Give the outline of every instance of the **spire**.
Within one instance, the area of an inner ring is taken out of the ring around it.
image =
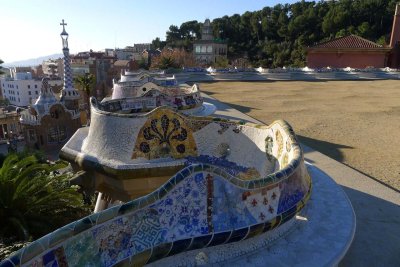
[[[79,97],[79,93],[74,89],[73,85],[72,70],[70,64],[70,60],[68,44],[68,34],[65,29],[66,24],[68,23],[65,23],[63,18],[62,23],[59,24],[63,26],[63,30],[61,34],[63,48],[64,60],[64,85],[62,90],[61,91],[61,101],[64,102],[70,100],[77,100],[81,97]]]
[[[204,40],[213,40],[212,30],[211,23],[209,19],[206,19],[203,25],[202,26],[202,34],[201,39]]]

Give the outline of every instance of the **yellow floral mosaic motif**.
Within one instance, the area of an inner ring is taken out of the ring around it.
[[[253,168],[249,168],[246,172],[240,172],[237,177],[243,180],[252,180],[261,178],[261,176],[257,169]]]
[[[158,109],[150,115],[146,122],[139,132],[131,159],[142,158],[153,159],[169,157],[177,159],[189,156],[197,156],[197,147],[191,130],[185,122],[185,118],[168,109]]]
[[[281,169],[288,165],[288,160],[289,162],[288,157],[288,153],[284,153],[284,154],[281,161],[281,165],[280,167]]]
[[[283,139],[282,135],[278,129],[275,134],[276,143],[278,146],[277,154],[277,158],[280,158],[281,154],[282,156],[283,148]]]

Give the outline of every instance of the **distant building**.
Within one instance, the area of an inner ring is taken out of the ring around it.
[[[19,118],[20,117],[16,109],[10,106],[11,107],[4,107],[0,108],[0,142],[4,142],[11,138],[16,137],[22,135],[22,130]]]
[[[128,71],[138,70],[139,68],[138,63],[134,60],[116,60],[113,65],[113,69],[115,73],[115,78],[117,78],[122,72],[127,70]]]
[[[50,78],[51,79],[58,78],[62,79],[64,74],[63,65],[63,61],[60,57],[59,59],[51,59],[43,61],[42,65],[43,75]]]
[[[134,44],[133,49],[134,52],[137,53],[141,53],[145,50],[150,50],[151,48],[151,43],[137,43],[139,44]]]
[[[72,76],[74,78],[85,75],[87,72],[95,76],[95,82],[93,95],[97,98],[100,99],[107,95],[108,89],[112,87],[113,72],[112,69],[113,64],[116,60],[116,57],[111,55],[106,52],[96,52],[91,51],[87,52],[81,52],[71,57]]]
[[[33,78],[31,72],[26,72],[20,73],[16,72],[18,73],[13,73],[14,78],[0,78],[0,88],[3,99],[8,99],[9,103],[16,106],[25,107],[34,103],[39,96],[40,95],[41,81]],[[58,79],[59,80],[49,80],[48,84],[52,87],[62,86],[62,80]]]
[[[142,56],[145,64],[148,66],[152,65],[151,64],[152,58],[153,58],[160,55],[161,54],[161,50],[159,49],[147,49],[142,52]]]
[[[325,67],[342,68],[348,67],[357,68],[363,68],[370,67],[381,68],[386,67],[389,53],[391,49],[375,43],[355,35],[351,35],[342,37],[318,44],[308,49],[307,62],[307,66],[311,68],[321,68]]]
[[[31,80],[33,76],[32,73],[32,67],[11,67],[10,70],[11,74],[11,78],[14,78],[15,79],[17,74],[22,75],[22,73],[30,73],[31,77]]]
[[[118,60],[132,60],[139,61],[143,59],[142,52],[145,50],[150,50],[151,44],[149,43],[142,43],[140,44],[134,44],[134,46],[128,46],[122,49],[118,48],[112,49],[105,49],[105,54],[108,56],[112,56],[116,58]]]
[[[48,152],[56,153],[75,132],[81,125],[80,120],[79,103],[80,95],[74,88],[69,54],[68,41],[68,34],[65,30],[65,25],[64,21],[60,24],[64,27],[61,35],[63,47],[64,59],[64,72],[63,89],[61,90],[60,101],[56,98],[49,84],[48,78],[43,78],[39,97],[33,105],[28,109],[21,112],[21,123],[24,127],[24,131],[26,146],[38,149],[42,149]]]
[[[321,68],[325,67],[344,68],[348,67],[357,68],[368,68],[366,67],[382,68],[387,67],[396,68],[400,68],[400,43],[400,4],[397,4],[394,18],[390,44],[388,48],[355,35],[350,35],[338,38],[325,42],[320,43],[307,49],[307,66],[311,68]]]
[[[199,64],[203,65],[207,65],[212,64],[217,62],[218,58],[227,59],[227,45],[225,41],[217,39],[213,37],[211,24],[209,19],[206,19],[202,27],[202,32],[201,39],[194,42],[193,46],[193,50],[195,61]]]

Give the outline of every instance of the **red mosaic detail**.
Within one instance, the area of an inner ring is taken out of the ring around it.
[[[242,196],[242,200],[245,201],[247,198],[248,197],[252,194],[249,192],[243,192]]]
[[[270,205],[268,211],[272,214],[274,212],[274,208],[271,206]]]

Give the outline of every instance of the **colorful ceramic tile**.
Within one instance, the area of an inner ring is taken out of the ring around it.
[[[206,155],[199,155],[201,156],[194,157],[192,156],[186,157],[186,160],[185,165],[189,165],[197,163],[204,163],[214,165],[222,168],[227,172],[233,176],[237,176],[240,173],[245,173],[251,168],[241,166],[237,164],[234,162],[229,161],[224,158]]]
[[[166,241],[172,241],[184,238],[194,237],[200,235],[208,234],[207,209],[207,193],[206,180],[203,173],[196,173],[188,177],[187,177],[173,189],[162,199],[151,206],[151,208],[157,211],[160,224],[162,228],[169,229],[166,237]]]
[[[294,173],[288,178],[282,182],[280,186],[281,188],[281,195],[279,201],[278,210],[278,214],[279,214],[288,210],[294,206],[304,197],[308,190],[308,186],[306,182],[300,177],[302,172],[301,168],[298,168],[295,173]]]
[[[216,176],[214,180],[213,214],[212,223],[213,223],[214,231],[217,232],[229,231],[235,229],[242,228],[256,223],[257,219],[252,215],[246,206],[246,202],[242,200],[242,194],[244,193],[244,189],[239,188],[228,182],[223,178]]]
[[[197,151],[196,144],[191,129],[186,124],[184,117],[168,109],[160,109],[153,112],[149,117],[139,132],[131,159],[141,158],[152,159],[171,157],[177,159],[189,156],[197,156]]]
[[[67,261],[69,266],[102,266],[102,261],[101,263],[100,257],[99,248],[93,238],[91,231],[87,231],[79,234],[67,240],[64,246],[65,253]]]

